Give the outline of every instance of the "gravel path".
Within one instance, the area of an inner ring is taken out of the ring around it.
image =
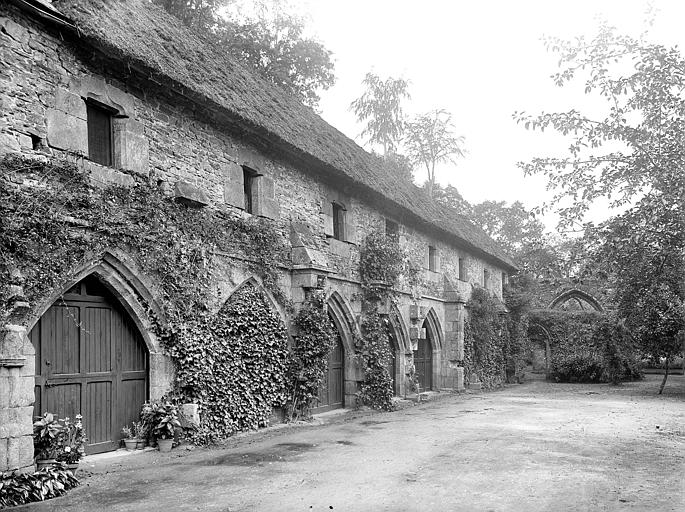
[[[16,510],[133,511],[307,511],[311,510],[368,511],[685,511],[685,377],[672,376],[663,396],[656,395],[660,377],[652,375],[642,382],[613,387],[606,385],[575,385],[532,382],[488,393],[458,395],[393,413],[356,413],[334,417],[329,424],[287,426],[233,439],[223,448],[185,450],[176,448],[170,455],[153,452],[91,461],[82,486],[64,498]]]

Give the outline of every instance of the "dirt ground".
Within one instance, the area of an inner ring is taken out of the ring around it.
[[[392,413],[357,413],[329,416],[323,425],[291,425],[233,439],[223,448],[185,450],[181,447],[166,455],[154,451],[85,462],[87,472],[81,486],[64,498],[16,509],[35,511],[59,510],[88,511],[319,511],[328,510],[351,511],[685,511],[685,377],[671,377],[663,396],[655,395],[661,376],[649,375],[645,381],[621,386],[555,384],[537,381],[486,393],[456,395]]]

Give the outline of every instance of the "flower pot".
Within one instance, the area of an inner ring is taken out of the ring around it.
[[[140,440],[134,438],[132,439],[124,439],[125,446],[128,451],[133,451],[136,449],[138,441]]]
[[[74,462],[76,463],[67,463],[66,465],[69,470],[75,475],[78,468],[79,462]]]
[[[54,467],[57,463],[58,462],[54,459],[37,459],[36,462],[37,470],[41,470],[47,468]]]
[[[146,442],[144,439],[139,439],[136,445],[136,449],[139,450],[140,450],[144,449]]]
[[[171,451],[173,443],[173,439],[158,439],[157,442],[160,453],[161,452],[165,453]]]

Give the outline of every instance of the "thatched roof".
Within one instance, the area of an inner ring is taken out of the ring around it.
[[[264,141],[271,148],[304,161],[319,172],[345,180],[403,214],[403,220],[411,221],[419,228],[437,230],[449,242],[454,243],[494,261],[508,270],[515,270],[515,264],[488,235],[461,216],[428,200],[422,190],[398,179],[382,165],[382,161],[370,154],[293,97],[244,67],[224,52],[218,51],[204,38],[185,27],[178,20],[147,0],[56,0],[52,3],[78,26],[80,38],[112,58],[125,62],[127,66],[174,89],[183,91],[206,108],[219,109],[233,121]]]

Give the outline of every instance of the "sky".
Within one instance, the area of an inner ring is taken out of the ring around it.
[[[575,0],[571,2],[524,0],[516,1],[403,0],[293,0],[309,16],[312,32],[333,54],[337,79],[335,86],[321,93],[320,111],[325,120],[362,145],[364,141],[358,136],[362,129],[349,109],[349,104],[363,92],[361,81],[370,70],[383,77],[401,77],[409,80],[411,98],[404,107],[409,116],[441,107],[452,113],[457,134],[465,136],[467,156],[438,170],[437,180],[443,184],[453,184],[472,204],[488,200],[520,201],[531,209],[551,197],[543,176],[525,177],[516,164],[536,156],[564,156],[568,143],[559,135],[527,131],[511,117],[516,110],[530,113],[563,111],[573,107],[593,111],[600,103],[584,94],[580,81],[573,87],[556,88],[550,77],[557,69],[558,56],[547,51],[542,41],[543,36],[570,38],[583,34],[592,36],[600,18],[607,20],[622,32],[637,36],[646,30],[647,1]],[[680,1],[652,1],[656,10],[655,19],[648,38],[669,45],[685,43],[685,32],[682,28],[685,10]],[[589,220],[600,221],[610,216],[606,206],[600,204],[592,210]],[[541,218],[550,229],[557,223],[553,214]],[[423,182],[426,176],[418,173],[416,182]]]

